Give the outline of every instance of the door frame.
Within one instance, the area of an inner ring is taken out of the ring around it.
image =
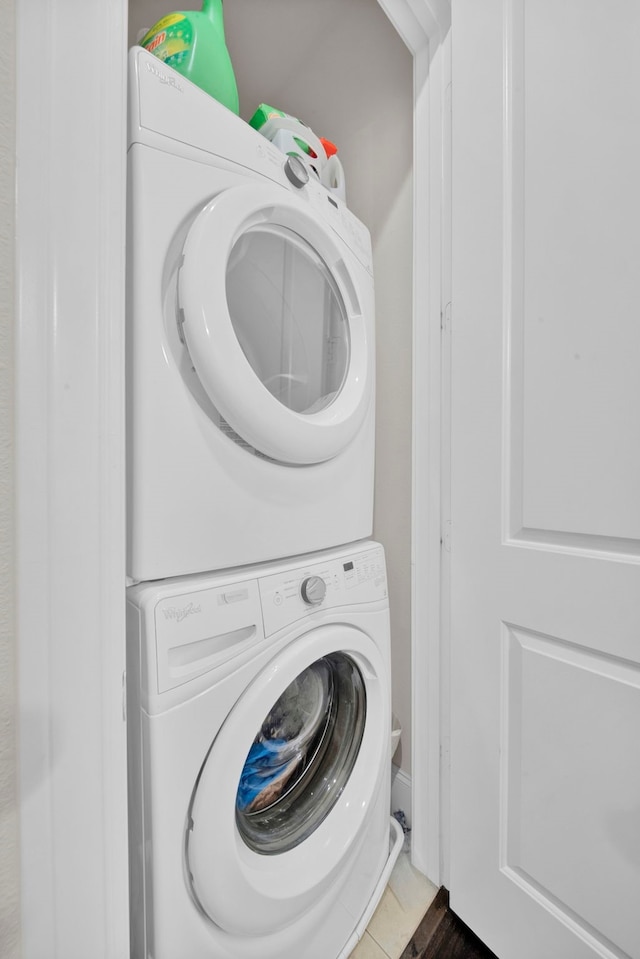
[[[17,629],[22,952],[24,959],[124,958],[129,956],[125,698],[124,302],[126,162],[127,3],[85,0],[81,36],[75,8],[62,0],[16,0],[16,141],[17,145],[15,398],[16,480],[16,578],[15,617]],[[437,885],[442,877],[440,742],[443,708],[440,634],[441,412],[440,333],[442,306],[442,99],[445,86],[445,39],[450,28],[450,0],[379,0],[380,5],[414,57],[413,420],[412,569],[412,747],[413,861]],[[71,57],[67,38],[75,39]]]

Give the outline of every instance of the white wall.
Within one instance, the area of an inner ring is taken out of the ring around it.
[[[411,742],[411,570],[410,566],[411,532],[412,153],[413,93],[412,58],[376,0],[324,0],[320,3],[307,0],[233,0],[225,5],[226,36],[239,87],[241,115],[247,120],[262,101],[299,117],[317,133],[337,143],[346,174],[348,205],[371,229],[376,273],[378,376],[376,488],[374,534],[386,547],[390,586],[394,709],[404,729],[396,760],[407,773],[410,768]],[[174,0],[130,0],[129,42],[135,42],[138,31],[177,7]],[[189,0],[182,9],[200,9],[199,0]]]
[[[16,701],[15,668],[16,653],[14,623],[13,578],[14,550],[13,487],[13,364],[14,284],[14,236],[15,218],[14,195],[15,171],[15,36],[14,5],[12,0],[0,0],[0,18],[3,28],[3,55],[0,61],[0,851],[0,955],[5,959],[16,959],[19,955],[19,908],[18,821],[16,799]]]

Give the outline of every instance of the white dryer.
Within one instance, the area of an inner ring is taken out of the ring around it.
[[[128,572],[134,582],[230,567],[304,553],[368,537],[372,529],[374,434],[374,293],[369,232],[343,204],[311,176],[299,159],[288,158],[242,120],[138,46],[131,50],[128,176]]]
[[[390,703],[389,618],[384,556],[381,546],[367,541],[357,549],[344,547],[298,561],[133,586],[128,591],[128,697],[132,959],[333,959],[349,955],[376,906],[403,841],[402,831],[390,815]]]

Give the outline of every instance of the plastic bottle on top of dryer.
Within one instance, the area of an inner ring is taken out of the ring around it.
[[[162,18],[140,39],[140,45],[235,113],[239,114],[239,104],[236,80],[225,39],[222,0],[203,0],[202,11],[177,11]]]
[[[261,103],[249,121],[250,125],[269,140],[285,154],[298,156],[324,186],[346,201],[345,180],[343,167],[337,155],[337,147],[330,141],[316,135],[311,128],[295,117],[267,104]]]

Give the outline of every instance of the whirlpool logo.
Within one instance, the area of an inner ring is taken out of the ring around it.
[[[165,608],[162,610],[165,620],[170,620],[180,623],[190,616],[201,613],[202,609],[200,605],[192,602],[182,607],[173,606]]]
[[[147,62],[146,67],[148,71],[159,79],[161,83],[171,86],[179,92],[183,93],[183,88],[175,78],[159,69],[154,64]]]

